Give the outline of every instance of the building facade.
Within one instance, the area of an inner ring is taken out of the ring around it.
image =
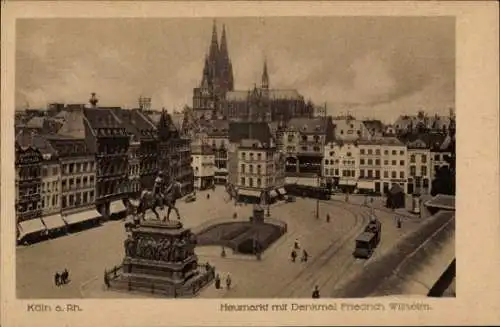
[[[229,122],[226,120],[214,120],[209,125],[204,127],[205,133],[204,138],[208,144],[213,148],[215,164],[214,171],[214,183],[223,185],[227,183],[228,179],[228,158],[229,136]]]
[[[194,188],[201,190],[209,188],[214,186],[215,168],[215,152],[213,148],[208,144],[200,141],[193,144],[191,144],[192,166],[194,173]]]
[[[135,135],[131,135],[129,147],[128,152],[128,169],[129,189],[130,197],[136,198],[140,195],[141,189],[141,171],[140,148],[141,142],[136,139]]]
[[[287,176],[309,175],[322,176],[322,166],[325,144],[333,141],[334,133],[334,126],[330,117],[321,117],[319,118],[295,118],[290,121],[286,129],[283,133],[282,146],[286,154],[286,168]]]
[[[269,143],[263,143],[255,139],[243,139],[238,146],[237,152],[238,164],[238,179],[237,187],[239,199],[250,199],[263,203],[270,202],[279,195],[278,190],[283,188],[285,183],[284,168],[284,157],[279,154],[273,141],[271,139]]]
[[[360,153],[359,148],[356,142],[345,141],[331,141],[324,145],[323,175],[325,182],[325,186],[330,189],[333,188],[339,188],[347,192],[353,192],[357,184],[359,176]]]
[[[129,194],[128,167],[128,150],[130,139],[129,134],[124,125],[114,112],[115,108],[96,108],[97,100],[91,100],[93,107],[84,109],[85,116],[89,131],[88,136],[88,142],[90,143],[92,152],[95,152],[96,160],[96,189],[95,200],[99,211],[105,219],[122,217],[126,213],[126,208],[123,200],[127,198]]]
[[[41,237],[46,230],[44,225],[40,218],[42,214],[41,197],[41,184],[42,180],[41,173],[41,164],[43,160],[41,153],[37,149],[30,146],[24,146],[24,141],[16,139],[16,143],[15,147],[16,153],[15,163],[16,169],[16,198],[17,240],[20,241],[30,236]]]
[[[407,144],[408,150],[408,170],[409,174],[408,179],[408,193],[413,194],[430,194],[431,186],[431,177],[432,171],[431,154],[430,149],[426,143],[422,140],[418,139]]]
[[[173,123],[171,116],[165,111],[163,111],[158,125],[159,151],[158,168],[167,176],[167,180],[174,179],[181,183],[182,189],[182,193],[185,194],[192,192],[194,189],[194,174],[191,165],[191,141],[188,137],[181,135]]]
[[[60,197],[61,213],[64,220],[69,226],[77,226],[90,223],[96,223],[100,220],[101,216],[96,209],[96,168],[95,155],[88,147],[84,139],[78,139],[66,137],[58,137],[54,136],[49,139],[52,146],[57,150],[60,161],[61,180]]]

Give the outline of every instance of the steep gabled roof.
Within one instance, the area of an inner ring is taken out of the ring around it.
[[[306,134],[311,134],[322,133],[326,132],[328,121],[328,119],[324,117],[317,117],[313,118],[293,118],[289,121],[287,130],[297,131]]]

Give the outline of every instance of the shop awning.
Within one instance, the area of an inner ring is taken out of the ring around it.
[[[280,187],[282,188],[278,188],[277,191],[280,195],[286,195],[286,191],[284,187]]]
[[[27,235],[47,230],[45,226],[40,218],[34,218],[36,219],[32,219],[20,222],[18,225],[19,229],[19,232],[18,241]]]
[[[240,195],[252,197],[256,197],[260,198],[261,196],[261,191],[253,190],[240,189],[239,191],[238,189],[238,195]]]
[[[126,211],[126,208],[122,200],[118,200],[110,203],[110,209],[109,213],[112,214],[117,214],[121,212]]]
[[[65,216],[63,216],[64,221],[69,225],[78,223],[90,220],[97,219],[101,216],[97,210],[93,209],[92,210],[88,210],[80,212]]]
[[[66,224],[62,218],[61,214],[57,214],[49,216],[43,217],[42,218],[42,219],[44,223],[48,230],[51,230],[63,227],[67,226],[66,225]]]
[[[269,192],[269,196],[272,198],[276,197],[277,195],[278,197],[278,194],[276,190],[272,190]]]
[[[375,185],[373,180],[358,180],[357,185],[358,188],[365,189],[375,189]]]
[[[342,178],[339,182],[339,185],[348,186],[355,186],[357,185],[357,181],[355,180],[342,180]]]

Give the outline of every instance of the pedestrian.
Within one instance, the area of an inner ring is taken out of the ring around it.
[[[232,281],[230,275],[228,274],[226,278],[226,286],[228,290],[232,287],[231,286]]]
[[[401,217],[397,217],[397,228],[400,229],[402,228],[402,222]]]
[[[221,275],[217,274],[215,280],[215,287],[216,289],[220,289],[221,287],[221,281],[220,276]]]
[[[330,221],[330,217],[331,219],[329,212],[326,216],[326,222],[329,223]]]
[[[210,194],[207,194],[206,198],[209,199],[210,199]]]
[[[312,298],[316,299],[320,298],[319,288],[316,284],[314,291],[312,293]]]
[[[295,262],[297,255],[297,253],[295,249],[293,249],[291,253],[291,258],[292,262]]]
[[[308,254],[306,250],[304,249],[302,253],[302,256],[301,261],[303,262],[307,262],[309,254],[308,256]]]
[[[55,274],[54,281],[56,286],[59,286],[60,284],[60,276],[59,272],[56,272]]]
[[[300,247],[299,240],[297,239],[295,239],[294,245],[294,249],[300,249]]]
[[[110,288],[110,284],[108,275],[106,271],[104,273],[104,282],[107,288]]]
[[[63,273],[64,277],[64,280],[63,281],[65,285],[69,280],[69,271],[65,268]]]

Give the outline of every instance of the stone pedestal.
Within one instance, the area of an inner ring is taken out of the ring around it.
[[[207,265],[199,266],[194,251],[196,244],[196,237],[189,229],[185,229],[179,221],[142,221],[132,229],[128,237],[124,242],[125,256],[120,270],[116,277],[110,279],[111,288],[160,294],[175,297],[195,295],[198,291],[212,280],[215,274],[214,268]]]

